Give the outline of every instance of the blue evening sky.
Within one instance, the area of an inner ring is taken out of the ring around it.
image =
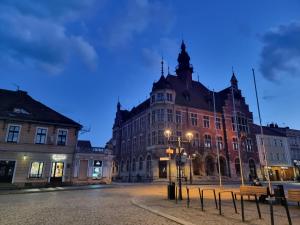
[[[118,96],[124,109],[129,109],[146,99],[151,91],[152,83],[160,78],[160,61],[162,54],[165,61],[165,72],[170,66],[170,72],[174,73],[181,41],[184,38],[194,69],[194,80],[198,75],[201,82],[210,88],[218,91],[228,86],[233,66],[243,93],[254,115],[254,121],[258,122],[251,68],[255,68],[257,77],[263,123],[276,122],[280,125],[300,129],[300,90],[300,0],[254,0],[250,1],[232,0],[165,1],[151,0],[63,0],[25,0],[0,0],[0,88],[15,90],[18,84],[22,90],[28,91],[31,96],[92,130],[80,135],[80,139],[90,139],[94,146],[102,146],[110,139]]]

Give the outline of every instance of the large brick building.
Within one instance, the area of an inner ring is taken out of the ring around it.
[[[166,156],[167,141],[164,135],[164,131],[169,128],[172,132],[171,140],[175,140],[179,135],[184,142],[186,132],[193,132],[193,139],[190,146],[186,141],[183,146],[185,152],[192,157],[192,171],[195,179],[214,179],[218,174],[217,148],[220,150],[220,166],[222,176],[238,180],[241,172],[237,150],[241,149],[242,167],[246,179],[251,172],[252,177],[257,175],[259,164],[257,149],[254,132],[252,127],[253,117],[238,86],[238,81],[233,73],[230,86],[221,91],[214,93],[198,81],[192,79],[193,68],[184,43],[182,41],[181,50],[178,57],[178,64],[175,75],[168,74],[164,77],[163,70],[159,80],[154,83],[148,99],[129,111],[120,109],[122,105],[118,102],[115,120],[113,127],[113,140],[115,155],[115,179],[126,181],[166,179],[168,175],[167,162],[159,159]],[[171,177],[176,177],[176,163],[172,155],[171,166]],[[183,172],[184,177],[189,175],[189,167],[187,162]],[[234,117],[234,107],[236,111],[236,117]],[[173,141],[171,147],[175,147]]]

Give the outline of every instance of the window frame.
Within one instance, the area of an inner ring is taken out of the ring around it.
[[[31,161],[28,173],[28,178],[31,179],[42,179],[43,177],[45,165],[45,162],[43,161]],[[39,163],[39,168],[40,176],[31,176],[31,171],[33,162],[34,163]],[[41,171],[40,170],[41,163],[43,165]]]
[[[35,136],[34,144],[47,144],[48,129],[47,127],[36,127],[36,131]],[[37,135],[38,129],[45,129],[46,131],[45,138],[45,142],[43,143],[37,143]]]
[[[68,129],[60,128],[57,129],[56,141],[56,145],[61,146],[67,146],[68,140]],[[60,144],[58,144],[59,131],[66,131],[66,140],[64,145]]]
[[[7,130],[5,141],[7,143],[19,143],[20,137],[22,126],[23,125],[17,124],[9,124],[8,123]],[[9,131],[10,133],[10,127],[13,126],[19,127],[19,130],[17,140],[16,142],[12,141],[8,141]]]

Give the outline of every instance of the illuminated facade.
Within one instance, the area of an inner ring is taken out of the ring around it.
[[[184,141],[186,132],[193,132],[193,141],[189,144],[183,143],[184,152],[189,156],[192,161],[193,180],[210,179],[217,179],[218,174],[217,153],[218,148],[220,153],[220,170],[225,179],[239,179],[241,172],[238,154],[241,150],[242,167],[244,176],[247,179],[250,173],[252,177],[260,176],[258,154],[252,125],[253,117],[238,87],[238,81],[233,73],[230,86],[221,91],[214,93],[198,81],[192,80],[193,69],[184,43],[182,43],[175,75],[168,74],[164,77],[163,70],[159,80],[154,83],[148,99],[129,111],[121,109],[121,104],[118,102],[115,120],[113,127],[113,135],[112,142],[114,146],[115,162],[114,179],[125,181],[149,181],[168,178],[168,161],[159,160],[166,156],[167,141],[164,135],[164,129],[172,130],[171,140],[181,137]],[[171,162],[171,176],[175,181],[176,173],[176,166],[173,154]],[[189,171],[189,163],[186,163],[182,175],[188,177]],[[214,104],[216,111],[216,119],[214,119]],[[175,148],[173,141],[170,147]],[[236,111],[236,118],[234,112],[234,107]]]
[[[71,182],[73,157],[77,142],[78,132],[81,128],[81,125],[62,115],[30,97],[27,92],[21,91],[13,91],[0,89],[0,182],[20,186],[42,186],[50,184],[57,185]]]

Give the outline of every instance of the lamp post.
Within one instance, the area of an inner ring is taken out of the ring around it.
[[[164,131],[165,138],[166,136],[168,141],[168,146],[167,153],[169,157],[169,164],[168,162],[169,166],[168,164],[169,169],[168,173],[169,179],[169,184],[171,185],[172,180],[171,179],[171,155],[173,152],[173,151],[170,147],[170,140],[171,134],[171,130],[168,129]]]
[[[178,191],[179,191],[178,195],[178,199],[181,200],[182,200],[182,177],[181,170],[182,170],[181,166],[182,162],[182,149],[181,145],[183,141],[182,142],[181,137],[177,137],[177,139],[178,140],[174,141],[177,145],[178,152],[177,150],[176,155],[178,175]],[[172,132],[170,129],[166,129],[164,132],[164,134],[168,139],[168,143],[172,142],[171,141],[170,138],[172,134]],[[186,133],[186,137],[189,141],[188,142],[192,141],[193,135],[191,132],[188,132]],[[191,171],[191,163],[190,165],[190,173]]]
[[[187,132],[186,135],[186,137],[188,141],[188,145],[189,149],[188,148],[189,156],[189,169],[190,175],[189,179],[190,177],[189,181],[190,179],[190,184],[192,184],[192,164],[191,149],[191,142],[193,138],[193,134],[191,132]]]

